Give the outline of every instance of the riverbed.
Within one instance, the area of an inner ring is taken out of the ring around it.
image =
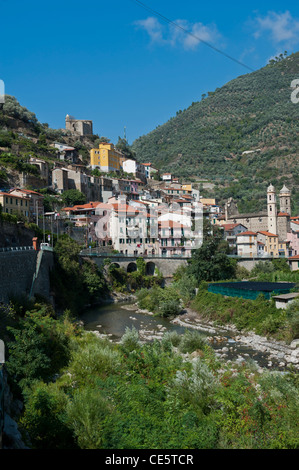
[[[174,319],[162,318],[154,316],[149,312],[140,310],[135,303],[122,302],[89,309],[80,316],[86,330],[95,332],[100,336],[107,336],[111,341],[119,342],[126,329],[134,327],[138,330],[141,341],[160,340],[167,331],[175,331],[182,335],[188,329],[196,329],[208,342],[222,360],[240,363],[244,362],[253,364],[261,371],[267,369],[285,371],[289,365],[288,357],[294,368],[298,368],[297,357],[291,355],[297,353],[294,347],[285,350],[281,345],[276,346],[265,339],[257,337],[240,335],[236,330],[223,327],[217,327],[202,321],[196,313],[188,310]]]

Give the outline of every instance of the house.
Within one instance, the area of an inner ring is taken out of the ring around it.
[[[57,192],[61,194],[69,189],[68,184],[68,170],[69,169],[56,167],[52,171],[52,188]]]
[[[245,232],[248,230],[247,229],[244,225],[236,223],[237,224],[225,224],[221,225],[221,228],[223,228],[224,234],[224,238],[228,243],[232,251],[230,252],[233,254],[237,254],[237,235],[240,233]]]
[[[49,163],[44,160],[33,157],[30,157],[29,162],[31,165],[35,165],[39,169],[41,177],[42,178],[45,180],[45,184],[48,185],[49,181]]]
[[[142,164],[145,168],[145,173],[146,179],[153,179],[155,174],[156,174],[160,171],[159,170],[153,167],[152,163],[142,163]]]
[[[261,232],[257,232],[257,241],[262,242],[264,245],[264,251],[268,256],[277,257],[279,256],[279,252],[278,235],[265,231],[259,231]]]
[[[295,271],[299,270],[299,255],[294,255],[296,256],[289,257],[288,259],[290,267],[292,271]]]
[[[29,220],[34,221],[38,226],[38,217],[44,214],[44,195],[32,190],[23,189],[15,188],[11,190],[10,189],[9,194],[21,197],[29,200]]]
[[[115,172],[120,171],[121,167],[121,163],[123,156],[122,152],[120,151],[111,143],[101,142],[98,148],[90,149],[90,164],[92,169],[99,168],[103,172],[109,173],[110,172]]]
[[[125,204],[121,200],[117,203],[110,204],[110,209],[103,208],[103,214],[106,210],[105,216],[106,224],[106,230],[102,232],[102,238],[107,238],[112,240],[113,247],[121,253],[132,255],[151,254],[157,254],[159,250],[157,218],[154,214],[149,214],[146,207],[135,207]],[[98,230],[98,236],[101,236],[100,230]],[[101,204],[97,210],[101,210]]]
[[[289,247],[290,255],[292,256],[299,255],[299,225],[297,230],[291,230],[287,235],[287,240],[288,240],[290,244]]]
[[[237,239],[237,252],[238,256],[248,257],[252,257],[257,256],[257,233],[249,231],[245,231],[236,235]]]
[[[170,173],[164,173],[162,176],[162,180],[165,181],[172,181],[172,174]]]
[[[145,166],[137,162],[136,160],[132,159],[128,159],[124,161],[123,160],[122,168],[125,173],[132,174],[136,177],[135,178],[140,180],[146,183],[146,171]]]
[[[0,192],[0,201],[1,209],[3,213],[15,215],[20,214],[28,218],[30,217],[30,201],[28,196],[17,195],[5,192]]]
[[[191,257],[192,244],[191,239],[191,227],[175,221],[171,220],[167,220],[163,221],[160,221],[158,225],[159,227],[159,254],[166,257],[169,256],[178,256]]]
[[[287,293],[289,294],[285,294],[274,296],[271,298],[274,299],[276,308],[279,309],[286,309],[289,304],[293,302],[297,299],[299,299],[299,293]]]

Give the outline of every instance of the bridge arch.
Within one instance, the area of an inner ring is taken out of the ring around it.
[[[156,266],[154,262],[150,261],[146,263],[146,275],[153,276],[154,276],[155,272],[155,268]]]
[[[111,262],[111,267],[118,268],[120,268],[120,264],[115,262],[113,262],[112,264]]]
[[[127,267],[127,272],[129,273],[137,271],[137,264],[134,262],[130,262]]]

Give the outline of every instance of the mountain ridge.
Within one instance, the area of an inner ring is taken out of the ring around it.
[[[199,102],[192,103],[186,110],[177,112],[176,116],[146,135],[140,137],[133,142],[132,147],[141,162],[150,161],[162,170],[170,171],[179,176],[186,177],[199,176],[225,182],[233,181],[237,172],[248,174],[241,166],[254,166],[259,176],[264,178],[263,172],[272,169],[274,174],[268,174],[269,178],[283,174],[287,176],[283,163],[297,172],[299,150],[296,136],[299,131],[299,106],[291,102],[291,81],[299,77],[299,52],[288,57],[270,64],[257,71],[238,77],[212,92],[208,93],[208,97]],[[259,163],[258,168],[253,161],[255,153],[247,155],[243,152],[259,149]]]

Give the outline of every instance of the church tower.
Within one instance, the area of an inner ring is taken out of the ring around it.
[[[273,234],[277,235],[277,210],[276,193],[275,189],[272,184],[268,187],[267,193],[267,197],[268,219],[268,231]]]
[[[290,216],[291,214],[291,192],[284,184],[284,186],[280,192],[279,196],[280,200],[280,212],[289,214]]]

